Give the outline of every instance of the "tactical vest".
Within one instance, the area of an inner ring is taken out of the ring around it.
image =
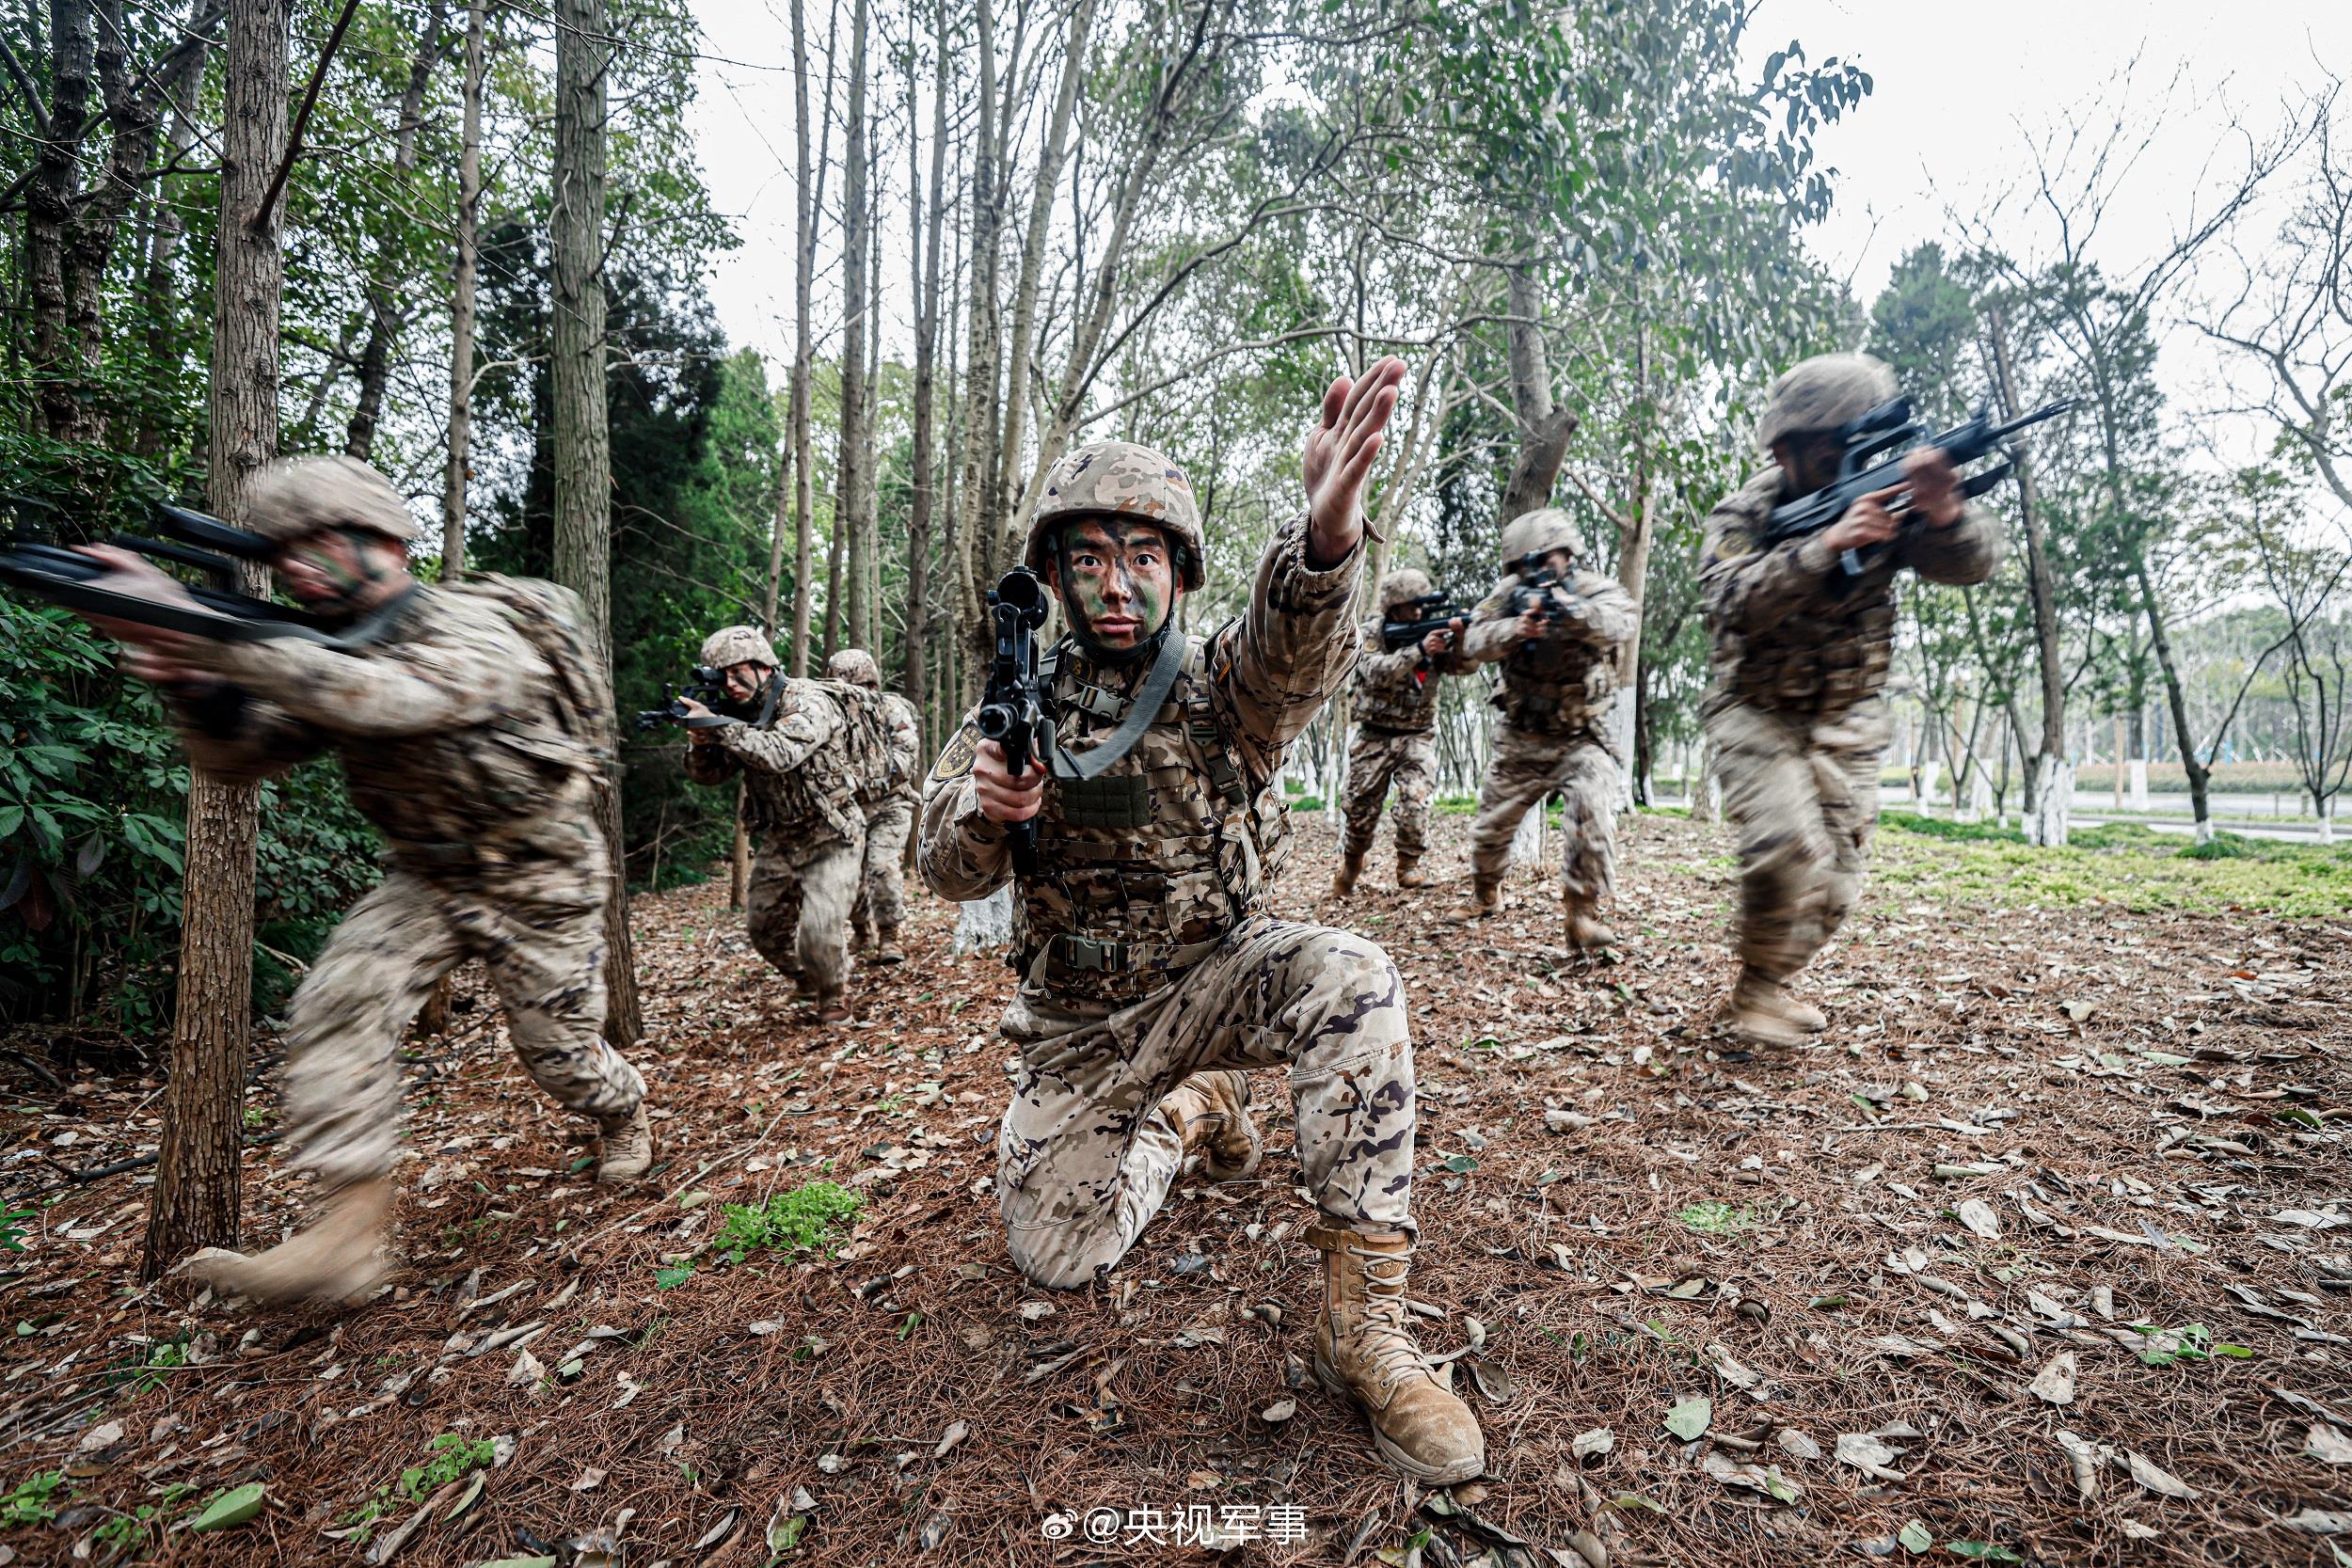
[[[1898,603],[1896,577],[1901,565],[1897,551],[1882,549],[1859,576],[1849,578],[1835,565],[1807,603],[1757,637],[1744,637],[1709,623],[1715,634],[1712,663],[1717,691],[1708,705],[1719,705],[1724,695],[1779,712],[1817,715],[1839,713],[1882,692],[1890,672]],[[1734,515],[1751,540],[1759,536],[1772,508],[1784,499],[1778,467],[1768,467],[1720,504],[1718,511]]]
[[[1599,722],[1608,712],[1617,689],[1616,650],[1595,642],[1560,637],[1517,644],[1502,663],[1502,685],[1492,700],[1510,726],[1532,734],[1566,737],[1605,728]],[[1614,585],[1592,573],[1578,572],[1574,588],[1581,594]]]
[[[780,676],[779,711],[799,704],[830,704],[839,720],[832,734],[797,767],[781,773],[747,768],[747,828],[770,839],[788,840],[823,834],[852,840],[863,834],[863,807],[882,800],[889,786],[889,762],[879,695],[843,682]]]
[[[1063,997],[1120,1004],[1137,1000],[1206,958],[1245,915],[1256,911],[1289,849],[1287,808],[1269,778],[1255,777],[1214,704],[1214,659],[1226,659],[1218,640],[1189,639],[1184,673],[1135,748],[1096,779],[1050,781],[1035,823],[1039,871],[1020,880],[1015,923],[1016,962],[1027,979]],[[1086,683],[1087,671],[1066,641],[1041,658],[1040,671],[1061,749],[1080,756],[1117,728],[1128,706],[1122,695]]]
[[[1417,683],[1407,678],[1401,682],[1377,681],[1368,678],[1372,661],[1389,657],[1381,642],[1381,617],[1375,616],[1362,623],[1359,629],[1359,647],[1351,697],[1356,721],[1365,729],[1391,734],[1426,734],[1434,731],[1439,696],[1438,678],[1429,672]]]

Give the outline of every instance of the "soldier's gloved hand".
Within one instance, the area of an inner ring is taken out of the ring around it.
[[[1841,518],[1821,535],[1823,546],[1834,555],[1883,543],[1895,537],[1900,525],[1887,505],[1908,486],[1898,484],[1864,495],[1852,502]]]
[[[696,700],[690,698],[680,698],[678,702],[690,718],[704,718],[714,717],[711,710]],[[687,734],[690,744],[698,746],[710,744],[716,732],[712,727],[688,728]]]
[[[1421,646],[1424,655],[1431,657],[1440,657],[1458,641],[1464,623],[1456,617],[1444,626],[1432,631],[1422,639]]]
[[[1965,507],[1960,485],[1960,477],[1947,453],[1939,448],[1928,448],[1913,452],[1905,461],[1905,477],[1910,492],[1912,509],[1922,514],[1931,528],[1944,529],[1956,525],[1964,515]]]
[[[1548,624],[1545,610],[1539,606],[1529,610],[1518,617],[1512,633],[1514,641],[1525,642],[1541,641],[1546,634]]]
[[[1026,773],[1016,779],[1009,769],[1001,745],[990,739],[977,742],[972,771],[981,814],[989,820],[1010,825],[1031,819],[1040,812],[1046,773],[1042,764],[1032,757]]]

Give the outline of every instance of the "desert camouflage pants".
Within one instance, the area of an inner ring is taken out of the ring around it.
[[[1350,743],[1342,805],[1345,822],[1343,850],[1352,856],[1366,853],[1375,839],[1383,804],[1393,787],[1395,801],[1393,812],[1395,848],[1400,861],[1417,859],[1426,853],[1430,810],[1437,781],[1436,743],[1432,734],[1380,734],[1359,725]]]
[[[1716,754],[1725,813],[1737,835],[1741,875],[1737,948],[1741,958],[1773,979],[1785,979],[1808,964],[1844,922],[1863,891],[1868,843],[1879,815],[1879,769],[1891,727],[1883,702],[1874,700],[1835,716],[1783,715],[1735,702],[1708,717],[1707,730]]]
[[[1617,762],[1597,735],[1589,731],[1569,737],[1534,734],[1507,724],[1499,727],[1472,832],[1471,861],[1475,879],[1484,884],[1499,883],[1506,871],[1512,841],[1525,814],[1556,789],[1564,795],[1563,891],[1568,904],[1590,910],[1613,895],[1614,872],[1613,839]]]
[[[871,926],[886,938],[903,923],[905,906],[904,867],[906,844],[912,830],[914,804],[910,799],[898,795],[882,802],[867,815],[861,885],[853,912],[853,923],[862,927]]]
[[[1183,1161],[1182,1136],[1159,1106],[1183,1080],[1199,1070],[1286,1067],[1304,1184],[1324,1215],[1344,1227],[1412,1230],[1409,1203],[1415,1125],[1412,1057],[1400,977],[1387,955],[1371,941],[1349,932],[1258,916],[1246,920],[1202,962],[1153,995],[1107,1016],[1065,1009],[1026,987],[1008,1013],[1002,1031],[1021,1046],[1021,1069],[999,1133],[999,1197],[1012,1259],[1027,1277],[1052,1287],[1078,1287],[1113,1267],[1163,1205]]]
[[[607,884],[601,846],[584,862],[503,870],[459,885],[397,868],[356,904],[337,928],[292,1001],[285,1082],[286,1121],[297,1160],[331,1188],[386,1174],[394,1154],[401,1106],[400,1044],[404,1031],[440,978],[469,958],[482,960],[506,1011],[513,1048],[532,1078],[555,1101],[576,1114],[601,1118],[628,1113],[644,1096],[644,1080],[599,1035],[605,1010],[603,913]]]
[[[827,836],[814,840],[763,844],[755,861],[747,895],[747,931],[753,945],[774,968],[797,980],[803,991],[823,1001],[841,994],[850,970],[848,941],[850,909],[859,890],[864,844]]]

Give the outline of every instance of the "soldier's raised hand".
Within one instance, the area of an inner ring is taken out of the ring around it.
[[[1045,770],[1041,763],[1032,757],[1027,772],[1017,779],[1010,773],[1001,744],[993,740],[980,740],[976,748],[972,771],[981,814],[989,820],[1009,825],[1029,820],[1041,811]]]
[[[1377,361],[1359,377],[1340,376],[1333,381],[1323,401],[1320,422],[1307,438],[1302,466],[1309,502],[1309,552],[1311,563],[1333,565],[1353,551],[1362,533],[1361,495],[1399,396],[1406,367],[1403,360],[1391,355]]]

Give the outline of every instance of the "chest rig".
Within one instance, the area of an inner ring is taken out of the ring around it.
[[[1185,639],[1172,682],[1146,718],[1135,705],[1152,696],[1155,683],[1147,673],[1126,693],[1094,684],[1098,675],[1066,641],[1041,656],[1039,667],[1054,738],[1042,750],[1051,778],[1036,825],[1037,872],[1019,880],[1014,960],[1029,982],[1060,996],[1119,1004],[1140,998],[1206,958],[1244,916],[1262,908],[1264,889],[1287,852],[1287,811],[1268,778],[1258,776],[1214,700],[1221,639]],[[1116,750],[1133,729],[1132,743],[1111,762],[1089,765],[1090,753]]]
[[[1358,723],[1366,730],[1385,735],[1421,735],[1434,730],[1439,694],[1437,673],[1417,662],[1413,670],[1401,675],[1390,674],[1386,667],[1398,656],[1389,654],[1380,641],[1381,617],[1374,616],[1359,626],[1359,654],[1353,677],[1352,700]],[[1419,659],[1418,647],[1406,656]],[[1444,623],[1432,623],[1431,629],[1436,630]]]
[[[1599,643],[1554,635],[1517,645],[1502,664],[1502,684],[1492,702],[1514,728],[1534,734],[1567,737],[1591,730],[1609,709],[1617,689],[1615,649]],[[1585,594],[1602,585],[1581,571],[1574,581],[1577,594]]]

